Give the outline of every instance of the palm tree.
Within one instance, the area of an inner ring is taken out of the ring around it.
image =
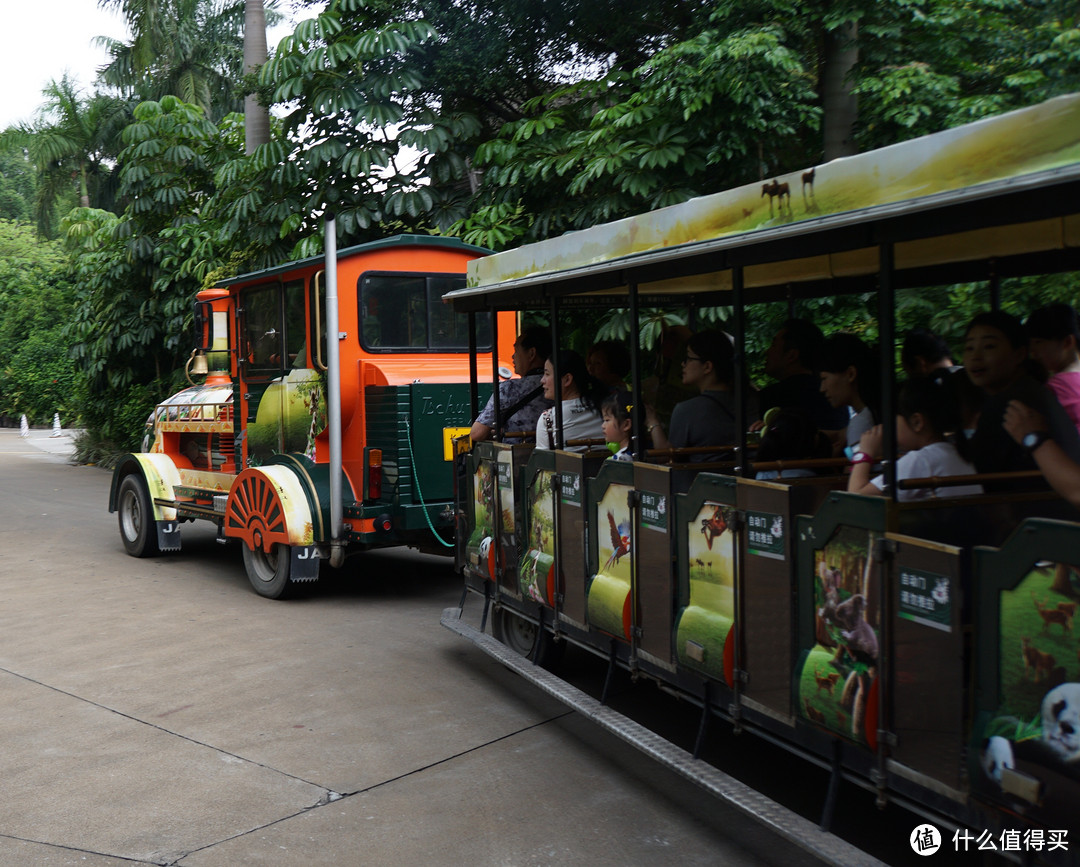
[[[99,38],[113,59],[101,71],[102,81],[137,99],[159,99],[168,93],[202,107],[210,119],[217,121],[226,114],[244,108],[246,118],[246,137],[249,152],[269,138],[269,113],[252,94],[242,99],[242,77],[267,61],[266,20],[279,18],[276,0],[265,3],[260,0],[99,0],[99,5],[121,10],[132,36],[128,42]]]
[[[254,74],[260,66],[266,63],[268,55],[266,35],[266,15],[263,0],[245,0],[243,65],[245,74]],[[248,154],[254,152],[258,146],[269,142],[269,109],[260,104],[255,93],[250,93],[245,96],[244,110],[245,118],[245,149]]]
[[[130,116],[128,103],[119,98],[100,94],[84,97],[75,82],[65,74],[59,81],[52,80],[42,92],[45,100],[33,122],[10,127],[0,135],[2,142],[26,149],[38,175],[38,193],[35,209],[39,232],[48,236],[52,234],[57,205],[66,196],[77,196],[80,207],[110,207],[115,189],[113,174],[115,157],[121,148],[120,135]]]
[[[138,100],[158,100],[166,95],[174,95],[189,103],[202,107],[207,116],[216,121],[241,107],[240,88],[242,49],[242,5],[236,0],[101,0],[102,4],[122,8],[131,33],[130,41],[99,38],[112,59],[99,73],[101,81]]]
[[[159,44],[159,36],[162,31],[162,20],[168,17],[168,0],[99,0],[99,7],[119,9],[122,13],[132,35],[130,46],[130,67],[134,70],[149,70],[153,65]]]

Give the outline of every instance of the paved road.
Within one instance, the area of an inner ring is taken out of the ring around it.
[[[9,429],[0,432],[0,865],[297,865],[737,865],[806,863],[803,857],[529,686],[437,623],[442,608],[456,603],[461,584],[443,560],[401,551],[366,555],[307,599],[284,603],[262,599],[249,590],[237,548],[217,545],[211,526],[187,525],[181,554],[144,561],[126,556],[106,504],[110,475],[98,468],[70,466],[63,457],[71,443],[36,430],[28,442]]]

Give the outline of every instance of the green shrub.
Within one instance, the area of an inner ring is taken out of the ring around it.
[[[58,327],[45,331],[33,331],[18,347],[3,371],[3,389],[0,398],[0,410],[17,417],[25,414],[31,425],[49,425],[57,412],[65,426],[72,427],[81,425],[80,411],[86,391],[85,380],[68,354],[68,347]]]
[[[83,409],[84,424],[87,430],[85,450],[99,456],[92,461],[96,463],[108,463],[101,455],[112,453],[117,454],[139,450],[144,435],[146,422],[158,402],[172,392],[167,383],[157,381],[144,385],[133,385],[118,389],[108,389],[89,395]],[[81,461],[83,448],[77,443],[78,456]]]

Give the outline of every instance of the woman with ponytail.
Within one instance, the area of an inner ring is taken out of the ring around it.
[[[545,410],[538,420],[536,430],[536,448],[553,449],[560,440],[565,451],[586,451],[587,445],[566,446],[567,442],[593,439],[604,440],[603,423],[600,406],[609,389],[588,373],[584,359],[578,353],[568,350],[562,350],[557,353],[557,357],[562,404],[562,438],[556,436],[556,417],[555,406]],[[544,372],[541,380],[544,398],[555,400],[555,374],[553,360],[549,357],[544,365]]]

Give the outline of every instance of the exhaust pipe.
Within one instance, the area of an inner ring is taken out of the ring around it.
[[[325,260],[326,290],[325,294],[327,339],[327,395],[330,483],[330,510],[331,538],[330,565],[335,568],[341,567],[345,560],[344,526],[343,513],[341,403],[340,384],[340,340],[344,338],[339,329],[337,282],[337,252],[335,218],[331,212],[325,217]]]

